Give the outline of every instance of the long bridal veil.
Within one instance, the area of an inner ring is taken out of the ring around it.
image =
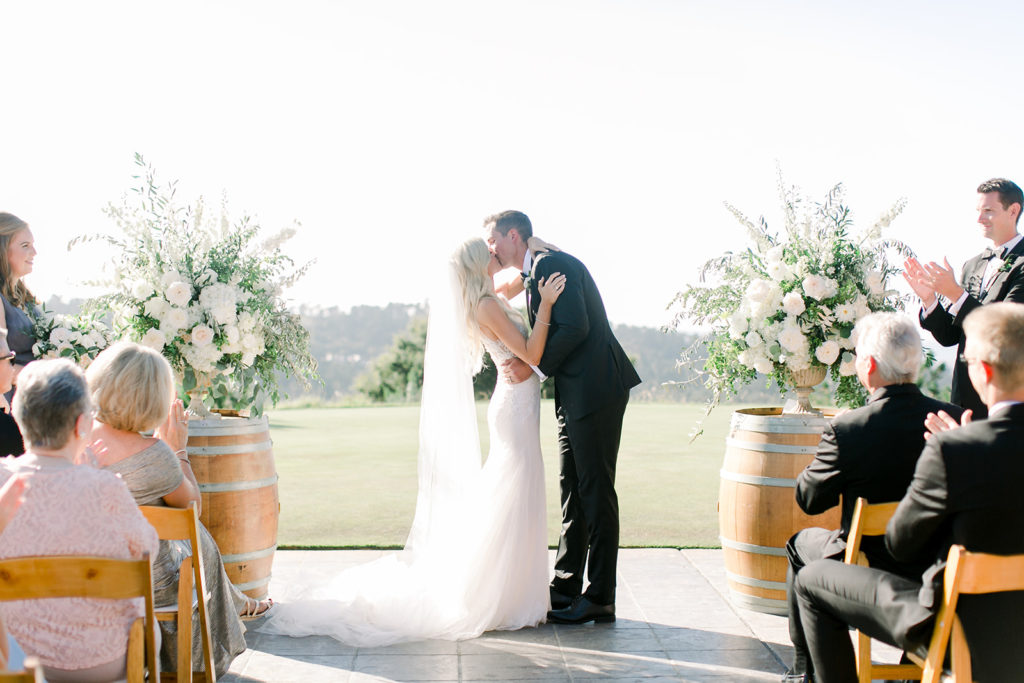
[[[450,262],[441,279],[431,290],[420,415],[418,465],[418,493],[414,518],[404,550],[344,571],[296,601],[281,602],[258,631],[296,636],[328,635],[355,646],[372,647],[413,639],[474,637],[490,626],[491,616],[469,603],[485,596],[469,594],[480,589],[479,576],[486,571],[488,543],[478,542],[480,516],[473,513],[480,502],[481,456],[472,378],[478,361],[470,350],[463,299],[454,264]]]

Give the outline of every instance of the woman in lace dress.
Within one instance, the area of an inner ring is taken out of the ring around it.
[[[199,489],[186,453],[187,425],[180,400],[172,400],[173,380],[168,362],[157,351],[129,342],[119,342],[101,353],[89,367],[87,376],[97,412],[93,435],[97,442],[93,449],[99,465],[122,478],[138,505],[185,507],[200,500]],[[207,588],[211,595],[209,613],[213,641],[214,661],[218,676],[227,671],[234,658],[245,650],[244,628],[239,617],[263,614],[273,603],[246,598],[227,578],[219,550],[206,529],[200,524],[200,534]],[[178,570],[182,555],[192,553],[188,541],[161,541],[159,554],[154,561],[154,592],[157,605],[173,604],[177,599]],[[161,669],[171,672],[176,668],[176,625],[172,622],[160,622],[162,632]],[[194,620],[192,662],[202,667],[200,628]],[[155,429],[154,439],[139,433]]]
[[[158,548],[157,534],[141,514],[123,483],[111,473],[75,464],[89,442],[92,429],[92,407],[83,372],[67,360],[36,361],[21,372],[19,390],[13,405],[15,417],[21,425],[28,450],[21,458],[6,458],[0,466],[0,483],[12,476],[27,475],[29,488],[23,504],[0,535],[0,558],[40,555],[90,555],[137,560],[147,553],[154,557]],[[143,612],[141,599],[113,600],[64,598],[0,603],[0,617],[25,652],[40,659],[48,681],[108,681],[125,677],[128,636],[131,625]]]
[[[544,476],[539,439],[539,383],[536,377],[515,386],[499,378],[489,407],[490,451],[482,467],[471,376],[480,370],[484,348],[498,364],[514,354],[531,363],[541,358],[552,306],[564,287],[564,277],[556,273],[540,285],[541,304],[535,329],[527,339],[523,321],[494,290],[493,275],[500,269],[482,238],[466,240],[449,258],[442,286],[431,296],[420,413],[419,487],[414,521],[404,550],[348,570],[302,597],[319,598],[281,604],[258,630],[294,636],[328,635],[354,646],[369,647],[429,638],[470,639],[485,631],[536,626],[544,620],[549,604]]]

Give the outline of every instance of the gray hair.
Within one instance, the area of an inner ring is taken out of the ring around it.
[[[67,359],[33,361],[19,373],[17,390],[14,396],[12,410],[25,441],[27,449],[32,447],[59,449],[67,445],[79,416],[87,413],[92,407],[84,373],[80,368]]]
[[[895,313],[879,312],[870,314],[858,321],[855,327],[856,340],[856,351],[859,356],[869,356],[875,359],[879,376],[888,382],[902,384],[915,383],[923,361],[923,355],[920,335],[916,324],[909,316]]]

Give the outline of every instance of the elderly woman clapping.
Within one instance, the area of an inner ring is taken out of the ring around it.
[[[75,465],[90,441],[93,423],[91,402],[83,371],[67,360],[34,361],[21,372],[12,410],[24,437],[27,451],[23,457],[0,460],[0,484],[16,476],[27,477],[29,490],[23,503],[0,534],[0,558],[40,555],[92,555],[135,560],[147,553],[154,555],[159,547],[156,532],[143,517],[123,483],[112,473]],[[102,600],[67,598],[0,603],[0,616],[24,651],[41,659],[47,680],[114,680],[125,676],[128,633],[133,621],[143,613],[137,600]]]
[[[163,505],[182,508],[199,499],[199,490],[185,449],[187,426],[181,401],[173,398],[173,380],[169,364],[159,352],[131,342],[119,342],[101,353],[89,367],[87,377],[97,411],[94,433],[94,450],[99,466],[121,476],[139,505]],[[241,617],[262,616],[273,602],[250,600],[228,581],[216,543],[204,527],[199,526],[207,587],[211,594],[209,611],[214,643],[214,658],[218,677],[227,670],[235,657],[246,649]],[[187,542],[163,541],[153,570],[156,604],[171,604],[176,600],[177,572],[182,554],[193,551]],[[161,622],[163,641],[161,660],[163,670],[173,670],[176,665],[176,643],[174,622]],[[193,662],[202,662],[200,630],[197,625],[193,630]],[[141,433],[154,429],[153,438]]]

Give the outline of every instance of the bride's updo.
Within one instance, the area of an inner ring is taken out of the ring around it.
[[[522,320],[521,315],[509,306],[506,300],[495,295],[492,276],[488,272],[491,255],[486,242],[481,238],[469,238],[452,253],[451,263],[458,277],[462,293],[470,346],[475,358],[481,358],[483,349],[480,329],[476,314],[478,306],[483,299],[488,298],[495,299],[513,321]]]

